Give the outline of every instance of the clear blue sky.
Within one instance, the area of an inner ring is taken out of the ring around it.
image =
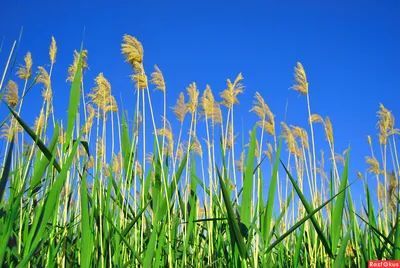
[[[2,69],[13,41],[18,38],[22,25],[24,29],[17,63],[22,63],[23,55],[28,51],[32,52],[34,66],[49,64],[48,51],[52,34],[57,39],[58,51],[52,78],[57,118],[65,118],[70,84],[64,83],[67,76],[67,69],[73,58],[71,53],[81,45],[83,28],[86,27],[84,46],[89,51],[88,60],[90,71],[86,73],[85,84],[86,89],[93,87],[93,78],[102,71],[111,84],[113,92],[119,103],[122,96],[124,107],[132,110],[134,103],[133,85],[128,77],[131,73],[130,67],[119,52],[123,34],[127,33],[136,37],[142,42],[145,50],[144,63],[148,73],[153,72],[152,65],[157,64],[163,72],[167,83],[168,106],[172,106],[179,94],[193,81],[197,82],[199,89],[203,90],[208,83],[215,93],[224,90],[226,78],[234,79],[239,72],[244,74],[245,94],[239,97],[240,104],[236,109],[236,122],[240,123],[243,117],[244,129],[250,129],[256,120],[256,116],[248,113],[256,91],[260,92],[276,116],[277,123],[284,120],[285,108],[288,101],[287,123],[302,126],[308,129],[306,99],[288,88],[293,84],[293,69],[297,61],[302,62],[308,75],[312,111],[324,117],[329,115],[332,121],[337,151],[342,152],[350,143],[352,150],[351,160],[353,175],[355,170],[365,171],[364,157],[371,154],[365,137],[370,134],[377,143],[376,114],[380,101],[398,118],[400,114],[399,101],[400,48],[400,2],[396,1],[319,1],[284,2],[280,4],[264,3],[251,3],[243,1],[220,2],[194,1],[166,3],[151,1],[103,1],[57,4],[53,1],[2,1],[0,5],[0,38],[5,37],[0,61]],[[30,95],[29,107],[37,116],[41,104],[40,87],[36,87]],[[317,144],[328,153],[322,126],[316,126]],[[26,102],[22,115],[33,124],[33,117]],[[156,91],[153,95],[155,102],[162,101],[162,94]],[[156,114],[162,114],[161,105],[156,105]],[[0,113],[5,114],[5,108],[1,107]],[[239,123],[237,131],[241,131]]]

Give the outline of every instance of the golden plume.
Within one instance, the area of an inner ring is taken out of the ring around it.
[[[293,135],[298,138],[300,138],[301,144],[302,146],[308,150],[309,148],[308,136],[307,131],[303,128],[296,126],[291,126]]]
[[[9,106],[13,107],[17,105],[19,99],[18,92],[18,87],[17,83],[11,80],[9,80],[6,86],[6,92],[3,98],[7,103]]]
[[[224,91],[220,93],[220,95],[223,99],[222,104],[223,105],[229,108],[236,104],[240,104],[237,98],[237,95],[243,93],[244,85],[240,82],[243,80],[243,76],[240,72],[233,83],[232,83],[230,79],[227,79],[227,87]]]
[[[151,76],[152,77],[151,82],[153,84],[157,87],[155,88],[164,92],[166,89],[165,81],[163,75],[161,71],[157,65],[155,65],[154,68],[155,68],[155,72],[152,73]]]
[[[123,42],[121,46],[121,51],[122,53],[125,57],[125,61],[131,64],[135,71],[137,72],[141,72],[143,71],[143,67],[142,67],[144,52],[142,44],[134,37],[126,34],[123,37]]]
[[[295,76],[296,84],[292,86],[292,89],[299,92],[304,95],[307,95],[308,93],[308,84],[305,71],[301,63],[299,62],[297,62],[297,67],[295,67]]]
[[[46,101],[50,101],[52,97],[52,90],[50,77],[47,71],[41,66],[39,66],[39,75],[37,79],[37,83],[40,83],[44,85],[43,92],[42,90],[42,95]]]
[[[21,65],[18,69],[17,73],[16,73],[19,77],[19,78],[23,80],[27,80],[31,78],[32,74],[32,67],[33,63],[31,53],[29,52],[28,51],[25,57],[24,56],[25,66]]]
[[[369,166],[367,170],[372,173],[377,174],[375,175],[383,174],[384,172],[384,171],[380,169],[378,160],[376,158],[372,158],[367,156],[366,158],[366,162]]]
[[[378,123],[379,135],[378,133],[380,145],[381,144],[386,144],[389,133],[393,128],[394,126],[394,118],[392,115],[391,111],[390,111],[384,107],[384,105],[380,103],[380,109],[377,113],[379,119]]]
[[[189,113],[194,114],[197,110],[198,104],[199,90],[198,90],[195,82],[192,82],[187,89],[189,100],[187,104],[187,109]]]
[[[287,146],[287,150],[291,153],[299,157],[301,157],[301,154],[298,147],[297,143],[293,134],[289,127],[283,122],[281,122],[281,125],[283,129],[283,133],[282,136],[285,140]]]
[[[177,117],[179,122],[182,124],[186,115],[187,111],[187,105],[186,107],[184,93],[181,92],[175,106],[172,107],[172,109],[174,113]]]
[[[52,66],[55,63],[56,59],[57,48],[56,43],[54,36],[52,36],[52,39],[51,44],[49,49],[49,53],[50,59]]]
[[[80,53],[76,50],[74,50],[74,56],[73,63],[69,66],[68,71],[68,76],[66,81],[68,81],[72,82],[74,78],[78,65],[79,57]],[[87,68],[88,70],[88,65],[87,61],[88,57],[88,51],[86,50],[82,50],[82,59],[81,68],[82,74]],[[83,79],[83,77],[80,78]]]

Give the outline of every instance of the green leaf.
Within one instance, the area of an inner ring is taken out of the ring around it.
[[[343,216],[345,204],[345,199],[346,195],[344,191],[342,194],[338,196],[335,206],[333,207],[332,222],[332,226],[331,230],[332,236],[332,250],[335,251],[338,245],[341,229],[342,231],[342,226]],[[346,160],[344,168],[340,185],[339,191],[341,191],[346,188],[346,186],[348,181],[348,177],[349,155],[349,151],[346,156]]]
[[[310,218],[311,218],[312,223],[328,255],[333,259],[334,257],[332,251],[330,247],[327,239],[317,221],[314,216],[313,216],[316,212],[308,202],[303,194],[297,184],[284,164],[281,159],[281,164],[282,164],[292,184],[297,193],[305,208],[308,214],[311,214]],[[335,197],[337,196],[336,194]]]
[[[27,124],[21,119],[15,111],[8,106],[7,106],[10,111],[12,114],[23,128],[34,141],[39,148],[49,161],[51,162],[53,158],[51,151],[47,148],[43,142]],[[60,173],[61,169],[57,161],[53,159],[53,165],[55,169]]]
[[[64,146],[64,150],[67,150],[69,144],[72,137],[74,125],[75,125],[76,115],[77,114],[80,101],[80,91],[82,63],[82,51],[83,43],[82,43],[78,61],[77,67],[71,87],[70,98],[68,112],[68,118],[66,134],[66,138]]]
[[[85,268],[90,266],[91,257],[92,249],[92,241],[91,236],[92,232],[90,227],[89,218],[89,211],[88,198],[87,183],[86,166],[84,172],[82,176],[81,190],[81,210],[82,214],[81,225],[82,234],[81,241],[81,267]]]
[[[0,183],[0,204],[1,204],[5,189],[8,179],[10,171],[11,165],[12,154],[14,143],[14,138],[12,138],[9,149],[7,153],[6,160]]]
[[[241,213],[241,220],[245,225],[249,226],[251,222],[252,201],[253,193],[252,195],[253,185],[253,174],[255,154],[256,144],[256,130],[257,126],[254,126],[252,131],[251,136],[250,144],[247,157],[247,162],[244,176],[242,200]]]

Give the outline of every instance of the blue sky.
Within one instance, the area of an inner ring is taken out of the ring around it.
[[[396,1],[335,1],[335,4],[322,1],[283,2],[276,5],[273,1],[255,2],[236,1],[215,3],[206,1],[169,3],[152,1],[121,1],[71,2],[60,4],[48,1],[27,2],[23,1],[2,1],[0,5],[0,37],[4,41],[0,61],[3,69],[13,41],[17,39],[23,25],[23,35],[19,50],[18,63],[22,63],[23,55],[28,51],[32,52],[34,66],[49,64],[48,51],[52,34],[56,39],[59,48],[52,78],[56,113],[56,118],[66,118],[69,84],[64,82],[67,76],[67,69],[73,58],[73,49],[79,49],[85,26],[84,47],[89,51],[88,60],[90,70],[85,77],[86,91],[94,86],[93,79],[102,71],[111,84],[113,93],[119,102],[132,113],[135,101],[133,85],[129,78],[131,71],[120,52],[122,37],[125,33],[135,36],[142,42],[145,51],[144,62],[148,73],[153,71],[152,65],[156,64],[161,68],[167,83],[168,106],[173,106],[179,94],[192,82],[196,82],[202,92],[208,83],[216,94],[224,89],[227,78],[234,79],[240,71],[244,75],[245,94],[239,96],[240,104],[235,109],[239,132],[243,121],[244,130],[251,128],[256,121],[256,116],[249,113],[255,92],[260,92],[276,116],[276,122],[283,121],[287,102],[286,123],[308,128],[306,99],[290,89],[293,83],[293,69],[297,61],[302,62],[308,75],[312,112],[331,117],[337,151],[341,152],[351,145],[352,151],[351,160],[353,175],[356,170],[365,171],[364,157],[371,154],[365,137],[370,134],[376,144],[376,113],[381,101],[397,118],[400,113],[398,79],[400,71],[400,3]],[[34,87],[21,115],[33,124],[34,117],[39,113],[42,101],[40,87]],[[322,126],[316,126],[317,147],[328,151]],[[159,92],[153,92],[153,103],[161,103],[163,95]],[[155,114],[162,114],[162,105],[155,105]],[[176,129],[178,125],[170,113],[169,118]],[[1,106],[0,113],[5,114],[6,110]]]

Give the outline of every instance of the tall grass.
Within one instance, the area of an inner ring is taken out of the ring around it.
[[[309,129],[283,122],[276,124],[274,115],[260,93],[255,93],[254,105],[250,110],[260,119],[250,132],[248,144],[237,145],[234,108],[243,92],[244,79],[241,73],[232,81],[228,78],[226,89],[221,92],[219,102],[208,85],[202,94],[194,82],[187,87],[188,101],[182,91],[171,113],[167,112],[168,89],[160,67],[150,74],[145,71],[143,46],[135,37],[123,35],[122,54],[132,69],[136,101],[133,119],[115,101],[110,81],[100,72],[90,93],[84,90],[84,74],[88,67],[88,52],[81,47],[80,52],[74,51],[74,61],[68,69],[68,80],[71,84],[67,123],[57,119],[53,99],[51,76],[56,63],[57,45],[53,36],[50,48],[49,70],[42,66],[34,76],[32,55],[28,52],[16,72],[8,63],[15,53],[15,42],[11,48],[0,85],[3,103],[9,113],[0,123],[4,147],[0,185],[0,264],[5,267],[132,267],[136,266],[211,267],[365,267],[369,259],[400,259],[399,164],[396,139],[400,133],[395,127],[393,114],[381,103],[378,112],[378,145],[368,136],[371,155],[366,158],[368,169],[366,173],[349,174],[350,149],[342,155],[336,152],[332,125],[329,117],[324,118],[311,112],[310,101],[313,89],[309,87],[304,67],[298,62],[295,68],[293,89],[305,96]],[[20,116],[28,99],[24,101],[31,88],[42,85],[42,107],[33,127]],[[325,166],[325,155],[318,158],[314,130],[317,124],[322,124],[329,148],[328,170]],[[154,113],[152,94],[163,94],[162,122]],[[350,190],[353,184],[363,185],[365,192],[361,205],[355,202]],[[173,130],[170,123],[172,113],[178,119],[180,130]],[[19,81],[8,80],[16,73]],[[18,88],[20,83],[24,87],[20,96]],[[149,93],[153,87],[161,92]],[[153,132],[146,132],[148,123]],[[377,196],[373,190],[376,180]]]

